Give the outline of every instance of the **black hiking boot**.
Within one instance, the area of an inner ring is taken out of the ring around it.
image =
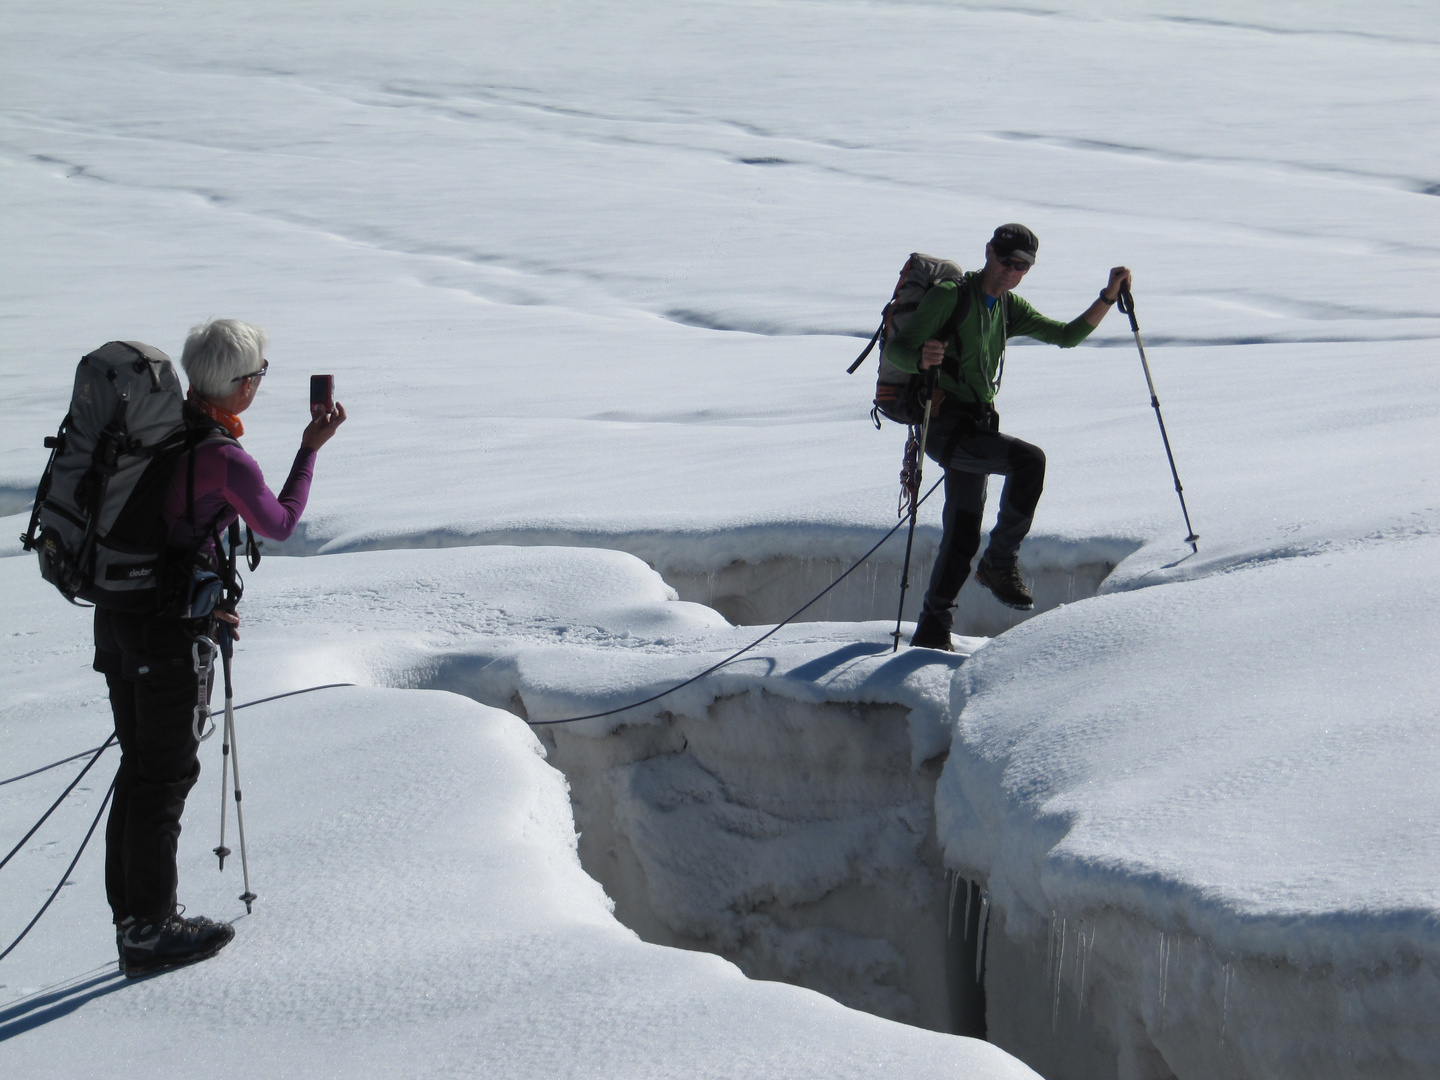
[[[949,620],[930,612],[922,612],[910,643],[911,647],[927,648],[945,651],[953,651],[950,634]]]
[[[124,948],[124,935],[134,924],[136,920],[132,917],[126,917],[125,919],[115,924],[116,941],[119,971],[122,975],[127,973],[127,969]]]
[[[125,976],[135,977],[186,965],[210,958],[220,951],[234,936],[234,929],[229,923],[218,923],[203,917],[187,919],[178,911],[157,922],[147,923],[132,922],[120,935],[120,964]]]
[[[998,567],[982,559],[976,570],[974,579],[982,586],[989,590],[998,601],[1011,608],[1024,611],[1032,610],[1034,606],[1033,597],[1023,582],[1016,566]]]

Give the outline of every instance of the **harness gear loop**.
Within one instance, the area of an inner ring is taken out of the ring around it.
[[[193,669],[197,677],[197,699],[192,716],[192,732],[197,742],[204,742],[215,732],[216,726],[213,722],[209,705],[210,688],[214,669],[214,663],[218,648],[214,641],[202,633],[193,639],[191,652]],[[203,730],[207,721],[211,723],[208,730]],[[202,660],[202,646],[206,652]]]

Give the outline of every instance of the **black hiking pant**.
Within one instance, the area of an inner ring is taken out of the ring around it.
[[[998,431],[998,418],[993,412],[977,417],[948,402],[949,408],[931,421],[926,453],[945,470],[945,501],[942,536],[921,614],[940,619],[947,628],[951,624],[954,601],[968,574],[979,543],[989,474],[1005,475],[997,520],[983,559],[999,568],[1015,565],[1020,544],[1029,531],[1043,487],[1046,459],[1041,448]]]
[[[192,654],[193,633],[210,633],[210,620],[193,623],[95,608],[95,669],[106,676],[121,755],[106,833],[106,893],[116,924],[131,915],[142,923],[161,920],[175,908],[178,879],[176,859],[185,799],[199,776],[198,742],[192,729],[200,676],[195,672]]]

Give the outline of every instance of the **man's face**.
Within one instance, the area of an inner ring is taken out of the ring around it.
[[[1030,267],[1023,259],[1015,255],[1000,256],[995,251],[993,244],[987,243],[986,250],[986,282],[999,290],[991,295],[1000,295],[1017,287]]]

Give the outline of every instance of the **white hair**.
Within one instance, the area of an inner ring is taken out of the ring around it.
[[[237,388],[237,379],[260,370],[267,338],[263,330],[250,324],[231,319],[215,319],[192,327],[185,343],[181,361],[192,389],[202,397],[209,399],[225,398]]]

